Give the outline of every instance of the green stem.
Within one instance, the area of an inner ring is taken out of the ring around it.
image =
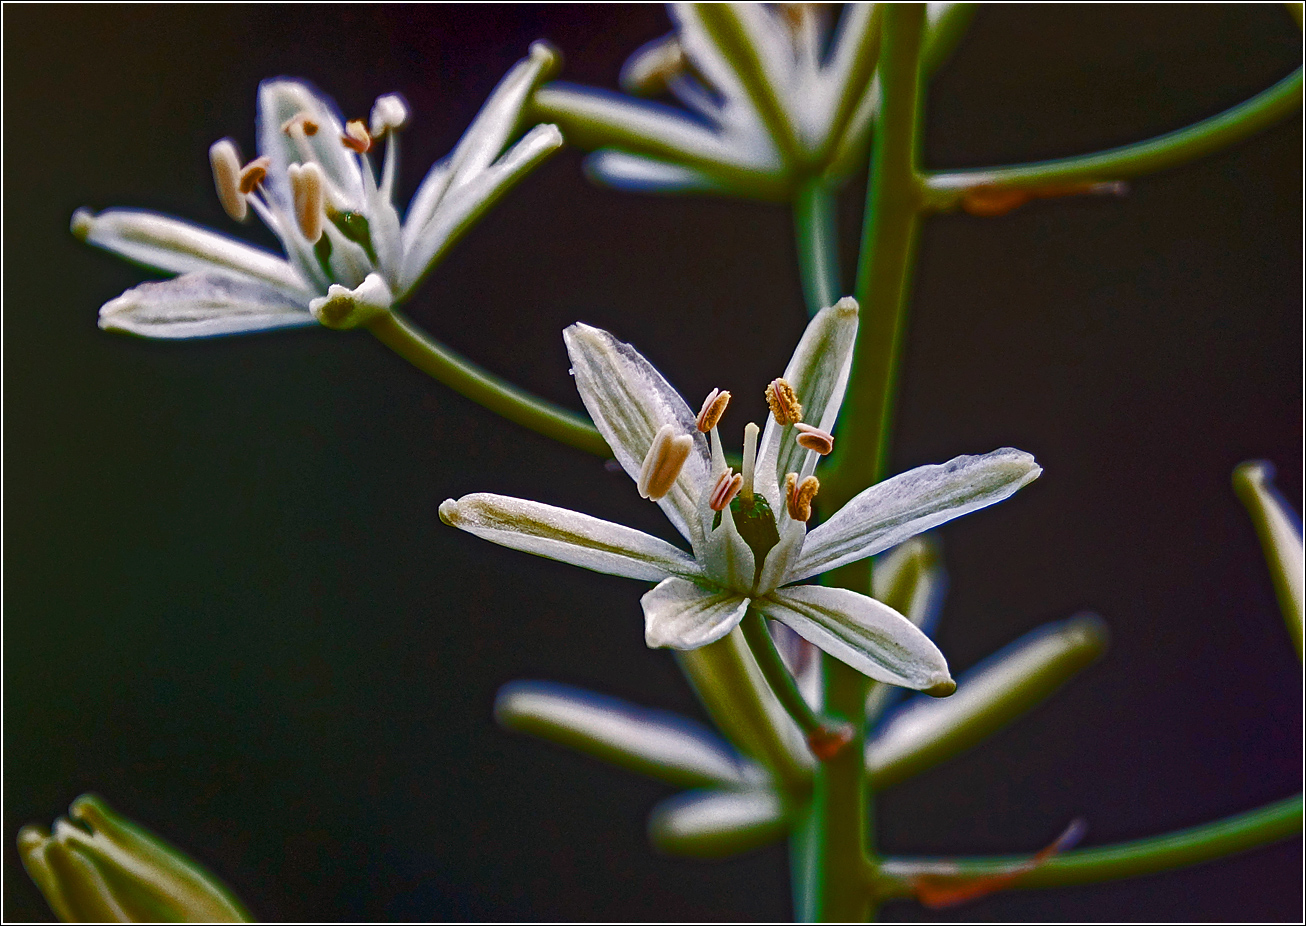
[[[1299,795],[1257,809],[1192,828],[1120,844],[1066,852],[1053,857],[1011,885],[1012,889],[1063,887],[1148,874],[1205,862],[1287,838],[1302,831],[1303,797]],[[912,879],[922,875],[977,877],[1003,874],[1016,864],[1028,861],[1027,856],[944,859],[886,859],[880,867],[877,882],[881,899],[913,896]]]
[[[920,61],[925,18],[924,4],[892,4],[885,9],[879,73],[882,101],[872,159],[862,251],[856,291],[862,309],[857,348],[848,397],[849,411],[840,433],[841,460],[822,492],[822,505],[835,511],[858,490],[882,479],[887,449],[893,389],[921,198],[917,170],[921,102]],[[872,804],[865,764],[865,704],[870,681],[841,661],[824,656],[825,714],[852,724],[855,736],[850,746],[817,768],[812,807],[792,850],[809,856],[793,868],[811,882],[795,884],[795,900],[809,904],[801,912],[823,921],[865,920],[874,914],[874,901],[859,873],[875,863],[872,842]],[[826,576],[827,583],[869,594],[871,577],[864,564],[854,564]]]
[[[819,180],[812,180],[801,187],[794,203],[795,235],[799,266],[805,300],[810,315],[815,315],[820,309],[833,305],[842,295],[841,275],[838,250],[836,199],[829,187]]]
[[[584,417],[553,405],[489,373],[419,330],[399,313],[393,311],[368,323],[367,327],[380,341],[415,366],[456,391],[502,417],[575,448],[603,457],[612,457],[612,452],[598,431]]]
[[[1300,107],[1304,74],[1300,69],[1251,99],[1222,113],[1179,130],[1144,141],[1092,154],[997,168],[984,168],[932,174],[926,180],[932,207],[948,208],[964,188],[976,186],[1021,187],[1125,179],[1179,165],[1235,143],[1271,125]]]
[[[759,611],[750,607],[740,625],[743,635],[769,686],[792,719],[806,735],[822,729],[822,724],[798,689],[794,679],[785,665],[766,626],[766,617]]]

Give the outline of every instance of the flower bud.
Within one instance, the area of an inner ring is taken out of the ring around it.
[[[158,837],[114,812],[98,797],[85,794],[71,803],[69,817],[56,820],[51,834],[36,826],[23,827],[18,836],[18,848],[25,868],[59,918],[68,922],[247,922],[253,919],[231,892],[214,875]]]

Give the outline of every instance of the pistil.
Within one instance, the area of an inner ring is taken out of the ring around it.
[[[744,450],[743,455],[741,496],[745,503],[751,504],[754,494],[754,482],[759,428],[755,423],[749,422],[745,428]]]

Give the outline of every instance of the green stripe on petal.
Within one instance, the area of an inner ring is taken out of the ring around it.
[[[500,545],[609,574],[648,581],[659,581],[670,575],[699,577],[702,571],[693,558],[669,543],[637,530],[573,511],[536,502],[486,493],[478,493],[444,501],[439,510],[441,521]]]
[[[1009,447],[980,456],[962,455],[944,464],[922,466],[891,478],[865,490],[808,535],[803,550],[787,581],[797,581],[875,554],[955,518],[1006,499],[1042,473],[1032,455]]]
[[[645,616],[645,638],[649,647],[667,647],[680,650],[696,649],[721,639],[740,623],[749,604],[748,599],[732,591],[711,590],[675,576],[665,579],[641,598]]]
[[[914,689],[946,691],[951,685],[946,660],[926,635],[906,618],[885,604],[850,590],[807,585],[777,590],[755,602],[755,606],[769,617],[786,624],[809,642],[875,680]]]

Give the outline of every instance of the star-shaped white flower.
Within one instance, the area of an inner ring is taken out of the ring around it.
[[[790,199],[804,179],[818,176],[839,183],[860,168],[879,101],[874,77],[880,39],[881,3],[846,4],[833,27],[828,4],[672,3],[667,6],[675,31],[636,50],[622,70],[621,83],[628,92],[642,96],[670,93],[684,108],[560,82],[540,88],[534,100],[542,116],[558,121],[575,141],[598,150],[586,160],[593,178],[622,189],[670,192],[726,192],[768,199]],[[930,24],[939,23],[956,4],[928,4]]]
[[[557,54],[540,42],[502,80],[451,154],[430,169],[402,219],[392,202],[398,159],[397,132],[409,118],[406,103],[395,93],[378,98],[368,120],[342,121],[332,101],[301,80],[278,78],[261,82],[258,97],[258,143],[260,156],[243,166],[234,142],[226,138],[212,145],[210,156],[220,200],[231,218],[244,222],[252,209],[282,242],[285,258],[179,219],[141,210],[111,209],[96,215],[82,208],[73,216],[72,231],[81,239],[152,268],[181,276],[135,287],[101,308],[100,327],[155,338],[196,338],[322,323],[331,327],[351,327],[387,311],[408,296],[430,268],[486,209],[563,141],[556,125],[537,125],[500,157],[532,89],[558,62]],[[373,158],[383,144],[385,150],[378,177]]]
[[[747,425],[742,472],[735,475],[726,464],[716,424],[727,400],[714,391],[698,416],[643,356],[605,331],[578,323],[563,332],[579,391],[595,424],[646,497],[654,498],[692,548],[693,554],[640,531],[569,510],[515,498],[479,493],[442,503],[439,514],[446,523],[503,545],[607,573],[658,583],[642,597],[648,645],[694,650],[728,634],[752,606],[875,680],[943,694],[953,688],[944,657],[922,631],[888,605],[846,589],[796,584],[839,566],[869,557],[950,519],[1004,499],[1042,472],[1029,454],[1008,448],[909,471],[865,490],[809,533],[806,522],[817,486],[813,471],[821,451],[829,452],[830,435],[848,380],[858,319],[857,303],[847,298],[819,313],[809,324],[782,378],[767,387],[773,411],[759,445],[757,425]]]

